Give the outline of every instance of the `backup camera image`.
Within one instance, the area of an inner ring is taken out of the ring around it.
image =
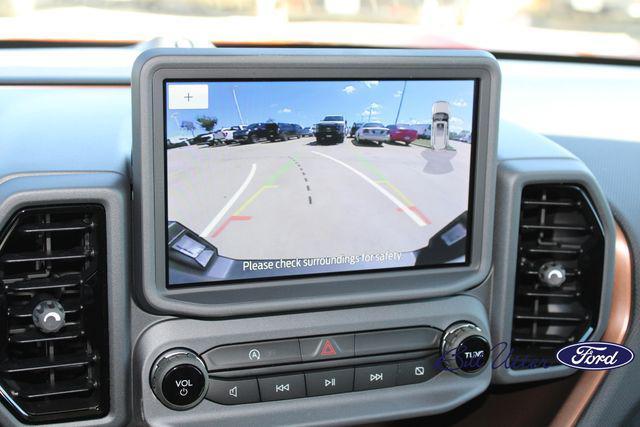
[[[473,132],[475,80],[415,80],[323,81],[165,81],[165,128],[168,285],[208,283],[345,272],[463,265],[469,261],[470,191],[475,136]]]

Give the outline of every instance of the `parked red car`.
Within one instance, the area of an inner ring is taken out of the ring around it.
[[[403,142],[407,145],[416,140],[418,136],[418,131],[402,125],[390,125],[386,127],[389,129],[389,140],[397,142]]]

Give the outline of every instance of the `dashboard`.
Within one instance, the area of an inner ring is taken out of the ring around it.
[[[0,72],[0,269],[5,317],[0,324],[8,340],[0,352],[0,424],[115,425],[346,425],[457,415],[495,389],[583,381],[584,375],[556,360],[556,351],[568,344],[602,340],[634,345],[637,331],[630,329],[632,296],[624,294],[621,245],[634,248],[640,232],[634,219],[640,207],[631,194],[638,178],[633,158],[640,158],[640,144],[603,138],[597,124],[590,139],[558,134],[557,116],[540,125],[545,105],[538,101],[523,118],[526,99],[551,97],[558,86],[532,94],[516,85],[523,64],[472,51],[456,51],[215,48],[109,52],[118,60],[88,66],[70,51],[74,61],[45,73],[19,65],[19,53],[9,55],[14,64]],[[560,410],[554,422],[595,426],[602,419],[633,420],[634,400],[628,396],[614,412],[605,397],[594,391],[578,411]],[[624,395],[626,367],[597,380]],[[577,65],[533,63],[548,70],[538,81]],[[509,117],[524,123],[533,130],[510,123]],[[630,270],[626,287],[634,287]]]

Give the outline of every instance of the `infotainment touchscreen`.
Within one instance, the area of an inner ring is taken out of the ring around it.
[[[326,274],[467,265],[470,259],[472,188],[475,146],[476,80],[438,80],[186,81],[165,80],[165,167],[167,232],[166,239],[168,285],[220,283]]]

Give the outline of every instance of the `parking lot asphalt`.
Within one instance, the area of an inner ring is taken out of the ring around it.
[[[168,218],[183,224],[215,245],[222,256],[238,259],[306,258],[410,251],[426,246],[430,237],[468,208],[470,144],[451,142],[456,151],[436,151],[422,147],[388,143],[381,146],[362,144],[357,146],[351,138],[334,145],[319,145],[312,136],[280,142],[215,146],[192,146],[172,149],[167,151],[168,197]]]

